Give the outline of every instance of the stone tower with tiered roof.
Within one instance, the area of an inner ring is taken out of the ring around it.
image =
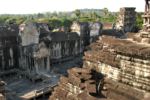
[[[125,32],[132,32],[134,29],[135,28],[136,16],[135,8],[133,7],[122,7],[124,8],[120,8],[120,11],[117,19],[116,26],[117,29],[121,29]]]

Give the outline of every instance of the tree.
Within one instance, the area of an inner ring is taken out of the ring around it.
[[[80,10],[75,10],[75,13],[78,18],[78,20],[81,14]]]
[[[10,24],[15,24],[16,23],[16,19],[14,18],[10,18],[6,20],[5,23]]]
[[[19,25],[25,21],[26,19],[26,17],[18,16],[17,17],[16,15],[15,20],[16,18],[15,23]]]
[[[104,8],[103,11],[105,16],[106,16],[110,13],[109,12],[108,8]]]
[[[62,22],[58,19],[50,19],[48,24],[52,29],[57,28],[62,26]]]
[[[92,16],[93,21],[97,21],[99,17],[95,11],[94,13],[93,11]]]
[[[67,19],[62,19],[62,26],[69,27],[71,26],[72,22],[71,20]]]
[[[136,21],[136,26],[140,29],[142,29],[143,22],[142,18],[142,14],[144,13],[139,13],[141,12],[137,13],[137,14],[136,18],[137,16]]]

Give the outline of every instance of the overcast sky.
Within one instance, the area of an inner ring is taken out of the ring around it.
[[[136,7],[136,11],[144,11],[144,8],[145,0],[0,0],[0,14],[27,14],[43,12],[63,11],[71,11],[77,9],[92,8],[101,9],[105,7],[106,7],[111,11],[119,11],[119,8],[122,7]]]

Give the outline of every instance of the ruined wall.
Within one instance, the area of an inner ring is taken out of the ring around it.
[[[81,39],[82,39],[84,47],[88,46],[89,44],[96,41],[100,35],[102,31],[103,27],[103,24],[100,22],[88,22],[90,23],[86,22],[74,22],[71,27],[71,31],[73,32],[77,32]]]
[[[76,32],[66,32],[68,33],[62,32],[52,32],[50,35],[50,36],[52,39],[50,44],[49,45],[49,46],[51,50],[51,58],[53,62],[64,61],[65,61],[65,59],[67,60],[68,58],[72,58],[82,53],[83,51],[83,46],[81,40],[79,36]]]
[[[19,66],[18,63],[18,41],[19,43],[18,39],[18,35],[17,35],[19,31],[18,28],[18,26],[16,25],[7,25],[9,26],[4,25],[2,26],[0,26],[0,69],[3,73],[3,71],[8,71],[12,69],[17,68]]]
[[[41,41],[39,41],[40,39],[39,35],[42,34],[44,34],[45,35],[42,30],[40,30],[41,27],[42,26],[37,27],[35,23],[29,22],[28,23],[22,24],[21,24],[19,28],[20,28],[19,33],[22,41],[20,47],[20,57],[19,62],[20,68],[25,74],[29,75],[40,74],[44,72],[50,71],[50,51],[48,47],[46,46],[45,42]],[[47,33],[48,29],[43,26]],[[39,31],[41,32],[40,34]]]
[[[128,8],[124,7],[126,8],[120,8],[120,10],[118,18],[116,24],[116,29],[123,30],[125,31],[123,32],[132,32],[134,29],[135,28],[136,16],[135,8]]]
[[[40,24],[40,26],[38,23],[37,27],[35,23],[28,22],[30,23],[21,24],[20,27],[20,34],[22,42],[21,41],[20,52],[20,61],[19,59],[20,64],[20,68],[26,71],[30,74],[34,74],[38,73],[39,74],[42,72],[46,72],[50,71],[50,60],[52,64],[57,62],[64,61],[68,58],[70,58],[78,55],[83,52],[83,47],[81,44],[81,40],[79,36],[76,32],[52,32],[48,31],[47,27]]]
[[[145,93],[149,93],[150,86],[149,82],[150,72],[148,71],[149,69],[149,61],[150,47],[148,46],[144,46],[140,44],[136,44],[130,41],[126,40],[120,40],[109,38],[102,38],[102,39],[101,43],[100,41],[98,46],[95,42],[95,44],[91,51],[85,53],[85,58],[84,56],[85,62],[84,60],[84,64],[86,68],[87,66],[93,68],[99,72],[103,73],[109,80],[113,80],[113,81],[108,84],[114,85],[111,83],[114,81],[116,85],[117,84],[127,85],[128,89],[124,85],[125,90],[123,91],[120,89],[114,88],[114,90],[112,85],[111,87],[111,91],[116,97],[114,97],[116,100],[117,95],[121,95],[118,93],[122,93],[122,96],[127,96],[129,97],[124,97],[124,100],[140,100],[143,98],[144,98]],[[132,92],[128,94],[127,91],[137,91],[133,93]],[[136,96],[136,94],[139,94],[139,96]],[[141,92],[144,90],[146,92]],[[111,93],[110,92],[110,97],[111,97]],[[109,98],[109,95],[107,95],[108,96]],[[116,91],[116,95],[115,93]]]
[[[103,24],[99,22],[94,22],[96,23],[92,22],[90,24],[89,22],[90,35],[90,43],[94,42],[99,39],[97,38],[102,34]]]
[[[27,23],[23,24],[22,23],[19,27],[19,34],[21,38],[22,42],[21,40],[21,45],[23,46],[27,46],[33,44],[38,44],[39,42],[39,37],[40,33],[38,32],[37,28],[34,23],[30,22]]]
[[[47,72],[50,71],[50,53],[49,49],[44,45],[46,44],[40,43],[36,45],[34,44],[35,45],[31,45],[20,47],[20,57],[19,61],[20,69],[25,72],[30,75],[31,74],[39,74],[43,72]]]

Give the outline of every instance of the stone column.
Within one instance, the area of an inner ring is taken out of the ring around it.
[[[43,57],[41,60],[41,65],[40,68],[41,66],[40,70],[43,71],[45,68],[44,59]]]
[[[39,72],[38,66],[39,67],[37,62],[39,61],[36,60],[34,61],[35,65],[34,63],[35,67],[36,73],[40,73]]]
[[[4,71],[4,55],[2,53],[2,68]]]
[[[50,57],[48,55],[47,60],[47,71],[50,71]]]
[[[146,22],[146,19],[144,17],[143,19],[143,24],[147,23]]]
[[[13,57],[14,59],[13,54],[13,50],[14,49],[10,48],[10,66],[13,66],[13,60],[14,62]]]
[[[150,23],[150,19],[148,17],[147,21],[148,19],[147,23],[149,24]]]

